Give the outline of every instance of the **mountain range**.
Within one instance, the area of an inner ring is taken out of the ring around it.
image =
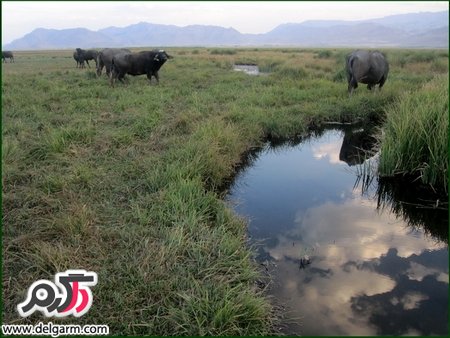
[[[294,46],[317,47],[374,47],[449,48],[449,11],[433,12],[428,12],[394,15],[377,19],[354,21],[326,20],[316,20],[299,23],[290,23],[282,24],[265,34],[243,34],[232,28],[203,25],[191,25],[183,27],[142,22],[124,27],[109,27],[95,31],[84,28],[75,28],[58,30],[54,29],[37,28],[28,34],[3,46],[2,50],[31,50],[81,48],[171,46]]]

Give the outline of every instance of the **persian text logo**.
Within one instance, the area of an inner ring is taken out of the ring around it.
[[[63,317],[71,315],[79,317],[88,312],[92,304],[93,299],[90,287],[97,285],[97,274],[94,272],[88,272],[84,270],[68,270],[65,272],[55,274],[55,283],[47,280],[39,280],[35,282],[29,287],[26,300],[17,306],[19,314],[23,317],[27,317],[37,310],[42,312],[46,317]]]

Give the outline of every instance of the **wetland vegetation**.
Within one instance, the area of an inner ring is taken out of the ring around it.
[[[388,79],[381,92],[369,92],[361,85],[349,99],[344,67],[346,49],[166,48],[173,57],[160,71],[160,85],[148,86],[146,76],[130,77],[129,84],[111,88],[106,77],[97,78],[94,68],[76,69],[71,50],[15,52],[15,63],[2,64],[3,322],[8,323],[37,323],[43,319],[37,314],[25,319],[19,319],[15,306],[24,300],[29,286],[38,279],[53,279],[55,274],[71,268],[98,272],[98,284],[93,288],[94,302],[90,312],[81,318],[63,320],[76,324],[108,324],[113,335],[266,335],[275,331],[276,312],[258,283],[260,272],[252,259],[252,249],[246,246],[246,223],[232,212],[224,201],[220,187],[235,171],[245,152],[262,145],[265,139],[295,137],[327,123],[386,120],[380,131],[382,176],[409,175],[446,192],[448,161],[448,50],[384,50],[391,67]],[[253,76],[233,71],[233,64],[256,64],[266,76]],[[406,120],[413,122],[413,127],[405,126]]]

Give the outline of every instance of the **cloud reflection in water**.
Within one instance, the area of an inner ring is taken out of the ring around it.
[[[272,257],[281,273],[277,273],[273,293],[278,299],[283,300],[292,311],[302,316],[300,329],[302,334],[309,335],[325,332],[329,334],[344,335],[350,334],[363,335],[392,334],[392,332],[381,332],[377,324],[371,322],[370,303],[371,297],[392,293],[396,288],[398,281],[404,279],[414,281],[418,284],[427,276],[434,278],[436,284],[448,284],[448,271],[443,263],[438,267],[428,267],[417,259],[426,253],[440,261],[445,262],[446,248],[445,243],[438,243],[416,231],[415,235],[411,236],[411,231],[405,223],[389,213],[376,211],[376,203],[355,197],[340,204],[329,202],[300,213],[296,219],[294,228],[278,236],[277,246],[263,248]],[[421,309],[421,301],[430,299],[437,300],[426,287],[420,292],[409,292],[398,298],[397,302],[403,304],[403,310],[415,309],[421,319],[439,315],[436,310],[431,314],[428,309]],[[300,270],[296,262],[304,253],[308,253],[312,262],[308,268]],[[395,334],[406,334],[409,330],[404,330]],[[366,310],[359,309],[363,303]],[[417,289],[422,289],[422,285],[417,285]],[[444,298],[443,305],[448,302]]]
[[[277,146],[276,151],[266,150],[255,159],[253,166],[240,174],[231,190],[230,199],[241,202],[234,210],[250,218],[249,235],[260,244],[259,259],[268,261],[274,280],[270,292],[278,302],[286,306],[290,320],[286,330],[287,334],[320,335],[368,335],[447,334],[448,274],[448,244],[425,235],[422,228],[410,225],[388,208],[377,208],[377,200],[362,194],[360,188],[354,189],[355,173],[342,165],[346,163],[351,166],[362,162],[361,154],[350,147],[356,141],[359,147],[371,141],[359,130],[357,135],[337,131],[325,132],[321,138],[309,140],[296,147]],[[310,258],[311,264],[301,265],[302,257]]]

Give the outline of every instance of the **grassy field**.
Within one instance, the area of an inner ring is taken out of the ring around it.
[[[361,86],[348,98],[343,59],[349,49],[270,49],[168,48],[167,52],[174,56],[160,71],[160,85],[148,85],[145,76],[130,78],[130,83],[111,88],[105,75],[96,79],[95,69],[76,69],[71,51],[16,52],[14,64],[2,64],[3,309],[3,323],[36,323],[44,319],[39,313],[21,320],[15,307],[25,299],[28,287],[38,279],[53,279],[55,274],[71,268],[98,272],[98,284],[92,288],[94,300],[91,310],[82,318],[51,321],[78,324],[108,324],[113,335],[262,335],[274,333],[277,314],[259,286],[260,272],[246,243],[246,224],[227,207],[220,187],[233,173],[243,153],[262,144],[266,137],[288,137],[300,135],[325,122],[349,122],[393,114],[407,97],[426,92],[428,87],[439,86],[440,96],[448,92],[448,50],[384,50],[392,67],[383,91],[373,94]],[[252,76],[231,70],[234,63],[256,63],[265,74]]]

